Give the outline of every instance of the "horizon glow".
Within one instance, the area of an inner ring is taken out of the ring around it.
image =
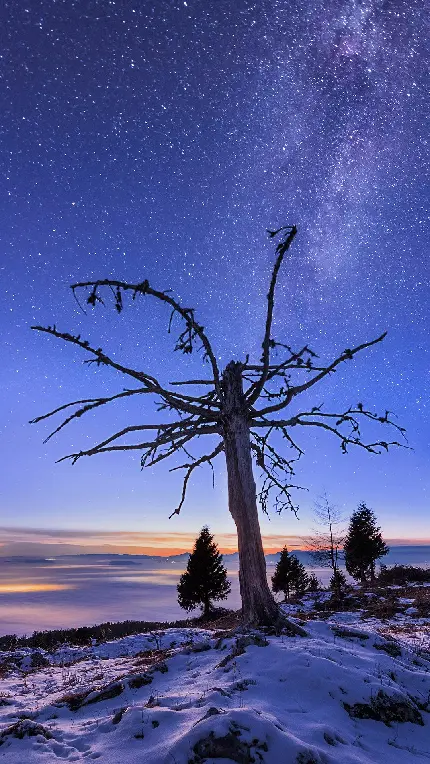
[[[15,550],[16,555],[36,554],[39,547],[40,555],[51,554],[58,557],[62,554],[105,554],[156,555],[168,557],[173,555],[191,552],[196,537],[190,533],[168,533],[164,534],[138,533],[127,533],[119,530],[106,533],[95,531],[84,534],[78,531],[44,530],[26,530],[1,528],[0,533],[3,540],[0,544],[0,557],[13,555]],[[263,535],[263,544],[266,555],[276,553],[286,546],[291,550],[306,550],[306,538],[299,536]],[[217,533],[215,539],[221,553],[228,554],[237,552],[237,540],[235,534]],[[430,538],[421,537],[413,539],[385,538],[389,546],[414,545],[430,545]]]

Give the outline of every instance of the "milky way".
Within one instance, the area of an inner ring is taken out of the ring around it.
[[[308,342],[324,357],[389,329],[386,343],[327,383],[316,403],[365,401],[395,410],[416,450],[373,459],[351,454],[346,462],[326,440],[308,444],[301,479],[311,489],[303,501],[304,518],[316,494],[325,488],[347,510],[364,498],[396,535],[409,533],[403,510],[412,511],[412,535],[423,534],[428,501],[430,448],[428,414],[429,362],[428,169],[426,76],[428,59],[428,9],[421,2],[227,2],[31,1],[5,2],[6,40],[1,58],[2,209],[3,339],[5,346],[2,374],[7,476],[4,488],[4,510],[9,524],[117,528],[158,527],[176,500],[179,481],[162,471],[142,475],[133,459],[96,460],[73,469],[53,462],[73,445],[85,446],[143,412],[121,409],[71,429],[48,447],[42,446],[43,432],[27,427],[27,420],[70,399],[122,387],[122,380],[82,367],[73,351],[30,332],[30,324],[56,323],[60,329],[78,331],[125,359],[166,379],[183,377],[200,368],[198,360],[182,364],[164,330],[168,317],[161,310],[130,307],[120,317],[107,308],[84,317],[67,288],[69,282],[89,277],[149,278],[158,289],[172,287],[186,304],[197,307],[222,363],[259,351],[268,277],[274,251],[265,236],[265,228],[295,222],[300,232],[279,284],[275,331],[282,342]],[[218,528],[227,528],[222,464],[215,493],[208,493],[208,476],[198,477],[181,529],[199,527],[201,503],[209,504]],[[292,518],[283,518],[276,527],[291,530]]]

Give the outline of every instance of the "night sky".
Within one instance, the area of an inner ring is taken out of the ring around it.
[[[309,2],[225,0],[202,1],[11,0],[3,6],[0,100],[1,149],[2,397],[2,526],[43,529],[103,530],[197,532],[205,521],[219,534],[235,530],[227,510],[223,455],[217,461],[215,491],[209,469],[196,473],[181,517],[166,520],[178,502],[182,479],[166,463],[141,473],[138,453],[95,456],[76,464],[54,462],[64,454],[87,447],[127,424],[161,420],[148,400],[114,404],[73,423],[45,446],[42,441],[58,421],[29,426],[29,419],[71,400],[120,391],[129,382],[113,371],[83,365],[84,354],[54,338],[30,331],[31,324],[54,324],[62,331],[78,333],[122,362],[153,373],[164,382],[208,374],[199,356],[188,358],[173,352],[174,337],[167,334],[169,311],[149,299],[127,306],[119,317],[110,303],[82,314],[67,285],[89,278],[149,279],[153,288],[172,289],[186,307],[194,306],[223,367],[230,359],[259,358],[264,325],[267,285],[275,254],[265,229],[293,223],[300,229],[281,273],[275,311],[275,337],[299,348],[306,342],[325,359],[389,330],[384,343],[363,354],[313,390],[306,402],[336,409],[362,400],[369,408],[395,411],[414,450],[399,449],[377,457],[353,450],[345,457],[330,436],[298,437],[306,450],[296,480],[310,491],[301,493],[299,522],[290,513],[262,523],[265,534],[301,534],[310,530],[312,504],[323,491],[348,514],[363,500],[374,509],[387,537],[430,538],[428,514],[430,479],[430,323],[428,241],[428,103],[425,86],[428,22],[425,2],[392,0]],[[391,434],[381,428],[377,437],[390,439]]]

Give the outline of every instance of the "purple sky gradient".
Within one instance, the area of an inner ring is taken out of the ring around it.
[[[30,330],[31,324],[57,324],[58,329],[79,333],[130,365],[152,371],[164,382],[203,374],[201,359],[179,357],[166,331],[169,314],[154,303],[128,304],[119,317],[110,305],[83,316],[67,284],[85,278],[149,279],[156,289],[172,288],[186,306],[194,306],[223,367],[231,358],[259,357],[273,249],[264,229],[293,222],[300,230],[281,275],[275,310],[275,338],[300,348],[306,342],[325,359],[388,330],[387,339],[324,382],[307,402],[332,408],[362,401],[372,409],[395,411],[413,448],[375,457],[355,452],[343,457],[337,444],[319,435],[300,439],[305,451],[296,479],[309,490],[299,495],[299,521],[289,514],[262,519],[263,533],[285,537],[307,534],[312,526],[312,504],[323,491],[348,516],[361,500],[374,509],[387,537],[429,538],[430,440],[429,434],[430,320],[426,169],[428,165],[424,6],[420,3],[335,0],[306,8],[300,2],[180,2],[33,2],[7,2],[0,119],[3,149],[2,186],[0,201],[3,299],[1,305],[2,526],[70,530],[79,535],[98,531],[196,534],[206,521],[217,534],[235,532],[227,511],[225,470],[221,456],[215,464],[215,490],[208,469],[195,476],[181,518],[166,520],[178,501],[181,485],[179,473],[168,473],[166,464],[141,473],[138,455],[98,456],[72,465],[54,461],[75,448],[84,448],[127,424],[154,420],[152,403],[117,405],[76,422],[44,446],[48,426],[28,426],[28,420],[67,401],[118,391],[128,383],[110,371],[83,366],[83,354]]]

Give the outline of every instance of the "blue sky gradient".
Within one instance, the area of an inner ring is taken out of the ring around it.
[[[73,423],[45,446],[48,425],[28,426],[29,420],[68,401],[119,391],[128,382],[108,370],[84,366],[78,350],[29,330],[32,324],[56,324],[59,330],[77,332],[125,363],[153,372],[164,382],[203,375],[202,359],[179,357],[167,332],[169,313],[155,303],[128,304],[119,317],[110,304],[83,315],[67,285],[88,278],[149,279],[156,289],[172,288],[184,305],[194,307],[212,342],[221,368],[231,359],[259,358],[264,324],[267,288],[274,252],[264,230],[292,222],[300,229],[280,277],[274,324],[276,339],[299,348],[306,342],[325,360],[388,329],[386,340],[341,369],[308,396],[305,403],[334,409],[361,401],[373,410],[392,410],[406,429],[411,450],[397,449],[378,457],[352,451],[346,457],[328,436],[313,433],[299,439],[306,452],[297,471],[297,481],[309,490],[299,494],[299,520],[288,514],[262,519],[262,533],[283,536],[306,535],[312,526],[312,505],[323,492],[348,515],[362,500],[374,509],[387,537],[429,539],[430,440],[429,431],[430,319],[426,169],[428,165],[424,6],[419,3],[338,0],[304,8],[301,2],[173,2],[37,2],[26,8],[20,2],[7,3],[2,100],[3,179],[0,203],[3,299],[0,307],[2,326],[2,525],[16,528],[196,533],[206,521],[217,534],[235,532],[228,510],[223,456],[215,463],[215,489],[208,469],[195,475],[181,517],[166,520],[178,502],[182,478],[165,463],[141,473],[138,453],[97,456],[72,465],[54,461],[77,448],[84,448],[130,423],[161,420],[150,401],[116,404]]]

